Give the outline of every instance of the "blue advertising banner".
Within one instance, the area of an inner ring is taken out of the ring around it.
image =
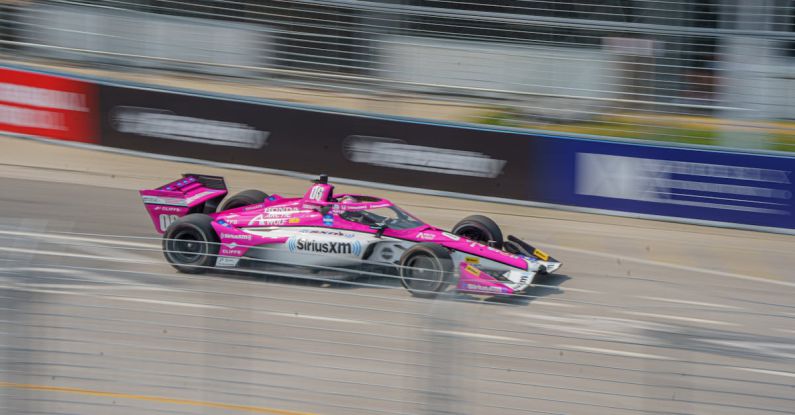
[[[541,145],[535,148],[537,161],[529,181],[542,181],[545,185],[528,187],[528,199],[540,202],[642,214],[779,228],[795,229],[795,205],[793,201],[794,187],[792,173],[795,168],[795,157],[648,145],[631,143],[544,137]]]

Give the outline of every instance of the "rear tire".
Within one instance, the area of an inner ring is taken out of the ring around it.
[[[163,237],[163,250],[166,260],[178,271],[183,273],[196,274],[204,273],[208,268],[213,266],[219,250],[219,240],[211,224],[212,218],[204,214],[195,213],[187,215],[176,220],[168,227]]]
[[[452,233],[472,240],[486,244],[493,240],[492,246],[501,250],[503,243],[503,235],[498,225],[491,218],[481,215],[471,215],[458,222],[453,229]]]
[[[408,249],[402,256],[400,262],[401,267],[399,271],[401,284],[414,296],[424,298],[434,298],[441,292],[447,289],[453,277],[453,262],[449,251],[440,245],[432,243],[420,243]]]
[[[249,189],[236,194],[227,199],[219,208],[218,212],[255,204],[262,203],[269,195],[259,190]]]

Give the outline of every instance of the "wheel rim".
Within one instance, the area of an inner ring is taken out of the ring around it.
[[[476,241],[486,243],[491,239],[491,235],[488,235],[488,233],[482,229],[478,227],[469,225],[466,225],[461,227],[456,230],[456,234],[465,238]]]
[[[204,253],[205,247],[203,239],[198,237],[192,230],[183,230],[175,234],[170,242],[170,249],[169,255],[178,263],[192,263],[198,261]]]
[[[438,262],[433,257],[426,255],[416,255],[408,260],[405,265],[404,274],[404,279],[405,283],[410,289],[418,291],[435,291],[438,287],[443,278],[443,273]]]

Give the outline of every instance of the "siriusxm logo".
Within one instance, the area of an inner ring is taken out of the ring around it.
[[[312,240],[301,238],[290,238],[287,243],[290,252],[295,252],[302,251],[316,253],[326,253],[330,254],[359,256],[362,252],[362,244],[358,241],[345,242],[323,241]]]

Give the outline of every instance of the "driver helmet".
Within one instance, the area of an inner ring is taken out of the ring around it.
[[[340,203],[345,204],[359,203],[359,200],[355,197],[349,195],[345,195],[347,196],[343,196],[340,200]]]

